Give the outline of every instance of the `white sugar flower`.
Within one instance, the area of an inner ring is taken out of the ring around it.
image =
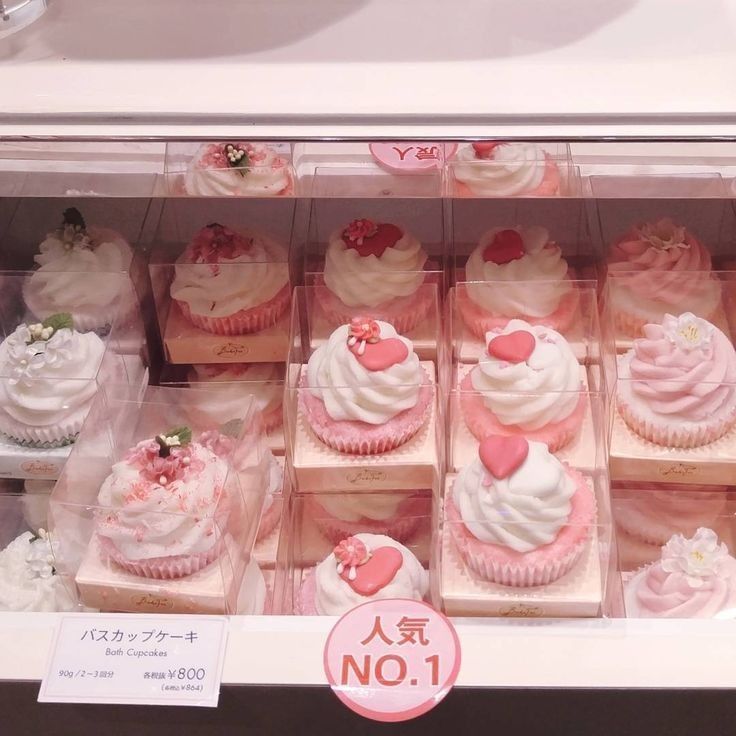
[[[682,574],[691,588],[700,588],[708,579],[719,575],[723,570],[729,558],[728,550],[725,544],[719,543],[718,538],[713,530],[700,527],[691,539],[687,539],[682,535],[678,534],[673,536],[663,548],[661,564],[662,568],[665,572]]]
[[[640,231],[643,238],[648,241],[655,248],[661,250],[666,250],[677,248],[687,249],[691,246],[685,242],[686,232],[685,228],[677,225],[669,218],[665,218],[653,223],[647,223],[641,226]]]
[[[714,330],[713,325],[689,312],[676,316],[665,314],[663,321],[663,327],[665,335],[672,343],[682,350],[687,351],[706,348],[710,346]]]

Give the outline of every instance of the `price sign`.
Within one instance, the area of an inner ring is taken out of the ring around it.
[[[151,617],[132,615],[63,616],[58,628],[47,669],[38,697],[39,702],[111,703],[123,704],[183,705],[217,707],[227,634],[227,619],[220,617],[159,615]]]
[[[424,603],[412,600],[390,599],[369,602],[351,610],[339,620],[329,635],[324,652],[324,665],[328,680],[339,699],[356,713],[378,721],[394,722],[408,720],[427,712],[441,701],[454,684],[460,667],[460,648],[457,634],[448,619]]]

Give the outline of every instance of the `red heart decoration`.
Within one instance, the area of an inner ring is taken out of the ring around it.
[[[374,343],[365,342],[363,355],[359,354],[359,350],[362,343],[358,342],[350,348],[360,364],[369,371],[378,371],[385,370],[393,365],[403,362],[408,357],[409,351],[405,343],[397,338],[386,338]]]
[[[400,228],[392,224],[383,223],[376,225],[376,232],[371,236],[363,237],[361,245],[349,239],[346,233],[343,233],[343,240],[348,248],[354,249],[363,257],[374,255],[379,258],[381,257],[387,248],[392,247],[403,237],[403,233]]]
[[[491,339],[488,344],[487,349],[489,355],[508,362],[516,364],[526,361],[531,355],[535,349],[536,343],[535,337],[530,332],[523,330],[518,330],[511,333],[499,335]]]
[[[495,234],[491,242],[484,250],[482,255],[484,262],[493,262],[500,265],[522,258],[526,253],[522,237],[518,231],[512,229],[500,230]]]
[[[380,547],[373,551],[368,561],[354,568],[357,576],[351,581],[349,577],[351,568],[346,565],[340,576],[357,594],[364,596],[371,596],[386,586],[393,580],[403,563],[403,557],[401,552],[392,546]]]
[[[474,150],[477,158],[486,159],[491,158],[495,148],[503,143],[499,141],[485,141],[481,142],[477,142],[472,144]]]
[[[489,472],[497,479],[504,479],[520,467],[527,457],[529,449],[528,441],[524,437],[492,435],[479,443],[479,456],[482,463]]]

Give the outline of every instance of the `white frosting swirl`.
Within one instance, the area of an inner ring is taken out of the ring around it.
[[[378,535],[361,533],[354,536],[364,543],[369,550],[374,550],[380,547],[393,547],[401,552],[404,562],[391,582],[371,596],[369,600],[400,598],[423,600],[429,589],[429,577],[427,572],[413,553],[403,545],[384,535]],[[366,602],[369,598],[355,592],[346,581],[341,578],[337,570],[338,561],[332,552],[325,560],[318,564],[314,572],[316,579],[316,592],[315,603],[318,613],[322,615],[341,615],[356,606]]]
[[[225,502],[222,496],[228,468],[226,461],[196,442],[191,442],[191,469],[164,485],[142,477],[140,465],[129,457],[112,465],[112,471],[102,484],[98,497],[97,533],[102,538],[108,539],[126,559],[133,561],[207,552],[222,539]],[[149,442],[139,443],[134,452]]]
[[[404,230],[400,239],[391,247],[386,248],[380,258],[373,254],[363,257],[354,249],[347,246],[340,231],[335,232],[330,238],[325,257],[324,282],[331,292],[337,296],[343,304],[352,307],[375,307],[397,298],[408,296],[416,292],[425,279],[423,271],[427,256],[420,242],[412,235]]]
[[[0,346],[0,409],[22,424],[38,427],[63,422],[83,409],[87,409],[97,390],[96,378],[105,350],[103,341],[94,333],[80,333],[75,330],[64,328],[56,331],[49,340],[28,343],[30,333],[27,326],[23,323]]]
[[[400,494],[361,493],[357,494],[326,493],[320,495],[317,503],[332,516],[343,521],[356,522],[366,519],[377,521],[383,521],[393,518],[397,515],[398,509],[405,497]]]
[[[245,171],[229,166],[225,161],[213,165],[212,160],[213,148],[223,148],[225,144],[204,144],[196,153],[186,172],[184,185],[187,193],[196,196],[269,196],[282,194],[290,185],[288,162],[266,144],[248,143],[242,145],[248,150],[253,164]]]
[[[501,316],[525,315],[537,318],[547,317],[557,309],[561,301],[573,288],[568,278],[568,265],[559,247],[550,240],[548,231],[542,227],[493,228],[485,232],[466,263],[466,282],[495,282],[491,283],[468,283],[467,292],[470,299],[489,312]],[[492,242],[497,233],[507,229],[515,230],[521,236],[525,253],[521,258],[501,264],[483,261],[483,252]]]
[[[518,142],[516,143],[502,143],[493,148],[492,157],[488,159],[478,159],[472,145],[461,147],[457,152],[453,166],[455,177],[469,187],[473,193],[489,196],[512,196],[530,192],[538,188],[543,181],[546,163],[545,152],[533,143]]]
[[[243,231],[244,236],[252,238],[253,242],[249,250],[233,259],[220,259],[217,264],[201,263],[191,263],[188,249],[178,260],[175,269],[175,277],[170,288],[172,299],[187,302],[192,312],[199,315],[216,318],[230,316],[241,310],[251,308],[267,302],[288,284],[288,258],[285,248],[268,237]]]
[[[522,464],[509,476],[500,480],[493,477],[478,458],[461,470],[454,484],[452,497],[465,526],[472,535],[482,542],[504,546],[520,553],[527,553],[554,541],[569,519],[572,507],[571,500],[576,490],[576,484],[556,457],[549,452],[545,443],[530,441],[528,455]]]
[[[380,371],[371,371],[365,368],[348,346],[349,325],[342,325],[333,332],[326,343],[317,348],[308,361],[307,371],[309,391],[324,402],[327,413],[334,421],[355,420],[374,425],[383,424],[401,412],[411,408],[417,404],[423,379],[423,370],[410,340],[398,335],[394,327],[385,322],[377,321],[382,339],[397,338],[407,346],[408,352],[406,359]]]
[[[523,330],[533,335],[535,343],[533,351],[526,361],[518,363],[510,363],[485,353],[483,357],[471,371],[471,382],[474,389],[482,393],[485,406],[492,411],[500,423],[506,426],[517,426],[525,430],[535,430],[568,417],[575,409],[579,401],[581,388],[580,367],[569,344],[561,334],[550,328],[530,325],[523,320],[513,319],[501,330],[486,332],[486,345],[495,337]]]

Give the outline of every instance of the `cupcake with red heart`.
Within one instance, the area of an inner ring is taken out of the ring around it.
[[[522,320],[511,320],[505,328],[486,333],[486,353],[460,382],[460,402],[466,424],[476,438],[482,440],[491,435],[520,436],[547,444],[552,452],[559,450],[575,438],[582,424],[586,408],[585,388],[580,377],[580,366],[565,338],[550,328],[531,325]]]
[[[317,289],[317,296],[326,315],[333,324],[344,324],[356,315],[389,321],[401,332],[409,332],[424,318],[431,303],[431,296],[419,288],[425,283],[424,268],[428,257],[421,244],[412,234],[396,225],[388,223],[377,223],[368,219],[357,219],[330,237],[325,256],[324,277],[325,289]]]
[[[445,502],[446,519],[454,542],[462,558],[471,571],[484,580],[508,586],[528,587],[549,584],[567,574],[580,558],[589,539],[596,515],[595,497],[583,475],[559,461],[544,444],[519,437],[491,436],[480,443],[478,457],[460,471]]]
[[[488,330],[505,325],[511,318],[520,317],[533,324],[540,324],[560,330],[566,330],[573,321],[579,300],[579,293],[571,282],[569,268],[559,246],[549,238],[549,232],[543,227],[493,228],[484,234],[466,262],[465,279],[467,284],[457,289],[457,304],[462,318],[473,334],[480,337]]]
[[[239,232],[213,222],[200,230],[177,260],[174,279],[170,288],[171,297],[187,320],[200,329],[219,335],[238,335],[260,331],[276,323],[287,309],[290,301],[288,258],[286,251],[281,245],[267,236],[248,231]]]
[[[300,385],[299,408],[315,435],[325,444],[339,452],[360,455],[378,454],[394,449],[411,439],[428,421],[434,392],[431,378],[422,366],[410,340],[398,334],[394,327],[386,322],[356,318],[336,329],[325,343],[311,355]]]
[[[357,534],[341,541],[330,554],[307,575],[298,593],[295,607],[297,613],[304,615],[326,615],[339,616],[357,606],[372,600],[399,598],[422,601],[429,591],[429,575],[414,554],[405,546],[385,535],[369,534]]]
[[[519,142],[484,141],[460,147],[450,167],[454,175],[454,194],[461,196],[504,197],[527,196],[554,196],[560,194],[560,173],[557,165],[550,155],[534,143]]]

